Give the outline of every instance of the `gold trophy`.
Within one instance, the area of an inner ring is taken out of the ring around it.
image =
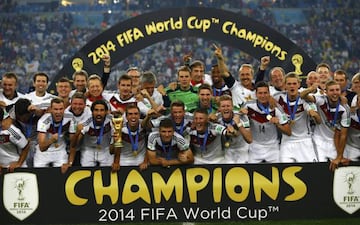
[[[115,137],[119,136],[118,137],[116,141],[115,139],[114,146],[115,147],[123,147],[122,138],[122,132],[123,122],[123,118],[121,114],[116,114],[118,115],[114,115],[114,118],[113,116],[112,121],[114,128],[115,131],[113,132],[116,134]]]

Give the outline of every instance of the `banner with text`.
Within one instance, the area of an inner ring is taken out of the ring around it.
[[[337,169],[334,173],[329,171],[327,163],[311,163],[309,164],[266,164],[189,166],[168,168],[152,167],[145,171],[141,171],[136,167],[122,167],[118,173],[111,173],[110,168],[73,168],[65,174],[61,174],[59,168],[23,169],[13,173],[3,173],[0,177],[0,188],[2,204],[0,204],[1,224],[16,224],[95,223],[100,224],[110,222],[183,221],[222,221],[299,219],[360,217],[360,163]]]
[[[50,85],[49,89],[54,90],[56,81],[63,76],[71,77],[73,73],[77,70],[85,69],[90,74],[96,73],[101,76],[103,68],[101,57],[105,54],[111,55],[112,65],[115,65],[127,57],[148,46],[166,40],[176,38],[199,37],[211,40],[232,46],[241,50],[258,59],[268,54],[271,58],[270,67],[277,66],[282,66],[287,73],[293,71],[300,75],[305,75],[310,71],[315,69],[316,65],[312,59],[300,48],[296,44],[286,37],[270,27],[255,20],[241,14],[214,8],[206,8],[186,7],[182,8],[165,9],[140,15],[117,24],[100,34],[88,43],[81,49],[65,64],[56,77],[54,82]]]

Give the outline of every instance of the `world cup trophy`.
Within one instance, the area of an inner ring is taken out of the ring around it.
[[[116,137],[116,139],[114,143],[114,147],[123,147],[122,138],[122,132],[123,122],[123,118],[121,114],[115,114],[113,118],[112,117],[112,121],[114,128],[114,137]]]

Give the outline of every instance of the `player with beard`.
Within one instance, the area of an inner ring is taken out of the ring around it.
[[[198,90],[199,101],[198,104],[198,108],[202,108],[207,110],[212,121],[214,121],[216,117],[217,105],[214,101],[214,100],[211,87],[209,84],[201,84]]]
[[[146,134],[145,129],[142,128],[140,116],[140,110],[135,104],[131,104],[126,107],[126,122],[122,128],[122,140],[123,146],[120,151],[120,166],[139,166],[141,170],[146,169],[148,164],[147,158],[145,156],[146,152],[145,147]]]
[[[243,115],[237,114],[233,111],[233,105],[231,96],[227,95],[221,95],[219,101],[219,108],[220,116],[218,120],[218,123],[226,127],[231,127],[231,129],[235,129],[234,137],[228,137],[224,136],[222,142],[225,153],[225,163],[247,163],[248,159],[248,152],[249,148],[248,144],[252,143],[252,135],[250,131],[250,124],[247,115],[241,114]]]
[[[280,162],[314,162],[318,161],[312,138],[311,117],[319,124],[321,120],[314,103],[307,103],[305,100],[301,99],[298,90],[301,84],[298,76],[294,72],[290,72],[285,77],[285,84],[286,92],[280,92],[275,95],[274,98],[283,109],[289,119],[291,127],[291,136],[284,135],[282,138],[280,148]]]
[[[213,65],[211,69],[211,77],[213,85],[212,84],[213,95],[217,100],[214,101],[218,102],[219,95],[220,96],[227,94],[225,95],[230,95],[231,97],[231,92],[228,87],[227,87],[223,78],[220,72],[219,67],[217,64],[215,65]]]
[[[148,140],[147,149],[147,153],[150,165],[160,165],[164,167],[168,167],[174,165],[190,164],[193,163],[194,159],[192,152],[189,148],[189,142],[184,139],[181,135],[175,132],[173,127],[173,123],[170,118],[165,118],[160,122],[159,131],[155,131],[150,134]]]
[[[326,83],[326,95],[321,96],[309,95],[318,87],[314,86],[303,91],[305,94],[305,100],[316,103],[321,119],[322,123],[315,127],[313,139],[314,139],[316,148],[320,162],[325,162],[329,160],[331,161],[330,165],[330,169],[333,170],[346,161],[343,157],[344,150],[346,142],[348,129],[350,125],[350,116],[348,106],[341,103],[341,89],[339,84],[331,80]]]
[[[194,157],[195,159],[194,164],[216,164],[224,162],[224,152],[222,148],[222,139],[226,136],[230,137],[236,135],[236,131],[233,126],[227,128],[219,124],[209,122],[208,113],[207,109],[202,108],[194,110],[193,128],[190,133],[190,147],[194,153]]]
[[[82,124],[86,123],[86,120],[91,119],[91,117],[92,113],[90,109],[91,108],[86,105],[86,99],[85,95],[81,92],[75,92],[72,96],[70,106],[69,106],[65,109],[65,113],[69,113],[73,115],[75,122],[75,124],[76,128],[78,124]],[[79,145],[77,145],[76,150],[76,154],[73,163],[74,166],[80,166],[80,153],[81,151],[82,143]]]
[[[257,100],[255,101],[247,102],[244,107],[245,108],[244,112],[248,115],[250,122],[250,126],[253,137],[253,141],[249,147],[249,163],[254,163],[267,162],[274,163],[279,162],[279,143],[277,130],[289,136],[291,135],[291,129],[286,116],[281,110],[280,108],[271,106],[269,102],[270,100],[269,85],[262,81],[256,84],[256,94]]]
[[[60,167],[67,162],[68,157],[66,149],[67,147],[67,140],[73,141],[73,135],[75,132],[75,122],[72,115],[64,113],[65,108],[63,100],[59,98],[55,98],[51,100],[50,108],[50,112],[43,115],[39,120],[37,125],[38,137],[38,144],[36,147],[36,152],[34,158],[34,167],[47,167],[52,165],[54,167]]]
[[[91,107],[92,115],[90,120],[86,120],[86,123],[82,124],[78,124],[77,130],[75,135],[75,139],[77,144],[78,145],[83,138],[83,149],[81,153],[81,165],[85,167],[104,166],[111,166],[113,172],[118,171],[120,167],[119,162],[119,149],[117,148],[114,149],[114,154],[110,154],[110,148],[113,143],[114,129],[111,119],[113,118],[108,112],[109,109],[106,100],[97,100],[92,103]],[[68,162],[65,166],[64,171],[66,171],[67,167],[71,166],[73,163],[75,152],[72,147],[69,156]]]
[[[190,113],[185,111],[185,105],[182,101],[178,100],[171,102],[170,110],[170,114],[165,116],[162,116],[152,120],[148,123],[146,122],[148,128],[158,128],[160,124],[161,121],[166,118],[170,118],[173,122],[173,126],[175,131],[186,139],[189,140],[189,133],[191,129],[191,123],[193,119],[193,115]],[[147,119],[149,118],[145,118],[144,121]]]

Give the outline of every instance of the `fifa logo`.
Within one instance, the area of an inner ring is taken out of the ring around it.
[[[4,178],[3,189],[3,203],[7,211],[12,215],[21,221],[25,219],[31,215],[37,208],[39,204],[39,197],[38,184],[36,174],[22,172],[12,173],[5,174]]]
[[[357,211],[360,207],[360,181],[358,177],[360,173],[360,166],[348,166],[346,167],[341,167],[335,170],[334,174],[333,193],[333,197],[336,204],[342,209],[348,213],[352,214]]]
[[[346,182],[348,186],[348,191],[346,192],[350,195],[354,194],[353,185],[356,178],[354,173],[350,172],[350,173],[346,175]]]
[[[25,180],[24,180],[21,178],[15,182],[15,188],[17,189],[18,193],[18,198],[16,198],[20,201],[23,201],[25,198],[23,194],[23,193],[25,186]]]

